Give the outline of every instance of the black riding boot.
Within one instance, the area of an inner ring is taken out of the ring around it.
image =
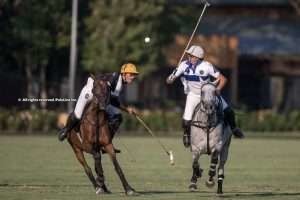
[[[235,115],[234,111],[229,107],[224,110],[224,119],[225,121],[230,127],[234,136],[237,138],[243,138],[245,137],[242,131],[236,126]]]
[[[77,119],[74,113],[72,112],[69,116],[67,120],[66,126],[59,131],[58,137],[59,141],[63,141],[67,136],[67,133],[77,125],[80,120],[81,119]]]
[[[116,114],[118,115],[115,115],[109,119],[109,128],[111,135],[111,136],[113,140],[114,136],[119,128],[121,124],[123,119],[122,120],[122,115],[120,114]],[[121,153],[121,150],[114,148],[115,153]],[[102,153],[107,153],[104,151],[102,151]]]
[[[183,143],[186,148],[188,148],[191,144],[190,134],[191,124],[191,120],[183,120],[182,122],[182,126],[184,130],[183,139]]]

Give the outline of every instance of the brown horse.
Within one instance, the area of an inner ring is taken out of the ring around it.
[[[105,182],[101,160],[101,149],[103,149],[107,152],[111,159],[113,163],[115,169],[121,181],[125,191],[126,195],[133,195],[137,193],[135,191],[128,183],[116,158],[116,154],[113,147],[111,134],[109,130],[107,117],[105,112],[105,108],[108,103],[110,92],[109,88],[105,80],[94,79],[93,94],[93,98],[90,104],[86,106],[86,109],[83,116],[80,124],[68,133],[68,142],[72,147],[78,160],[84,168],[85,172],[92,183],[96,191],[96,194],[106,193],[110,193],[105,184]],[[88,165],[86,161],[84,156],[84,152],[92,154],[95,162],[95,169],[97,176],[96,180],[90,167]]]

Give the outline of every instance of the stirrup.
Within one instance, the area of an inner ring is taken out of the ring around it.
[[[62,140],[63,142],[65,138],[66,140],[67,134],[66,130],[67,132],[66,128],[64,128],[60,130],[58,134],[58,140],[62,142]]]

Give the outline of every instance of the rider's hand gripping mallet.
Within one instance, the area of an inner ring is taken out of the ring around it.
[[[192,33],[184,50],[178,63],[176,68],[173,72],[167,79],[168,80],[171,82],[173,82],[175,73],[176,73],[178,67],[182,61],[183,58],[193,38],[198,27],[204,13],[207,7],[211,5],[206,1],[204,1],[205,3],[202,11],[199,17],[195,27]]]

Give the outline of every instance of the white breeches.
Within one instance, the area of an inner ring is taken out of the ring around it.
[[[184,109],[183,119],[189,121],[187,120],[192,120],[192,118],[194,111],[195,107],[200,103],[200,96],[198,95],[196,95],[190,92],[187,96],[186,100],[185,111]],[[225,100],[221,97],[221,98],[223,109],[224,111],[228,106],[228,105]]]
[[[84,109],[87,103],[91,101],[93,97],[92,88],[93,90],[93,84],[94,80],[92,78],[88,78],[86,85],[82,88],[81,92],[77,101],[74,111],[75,116],[79,119],[81,119]]]

